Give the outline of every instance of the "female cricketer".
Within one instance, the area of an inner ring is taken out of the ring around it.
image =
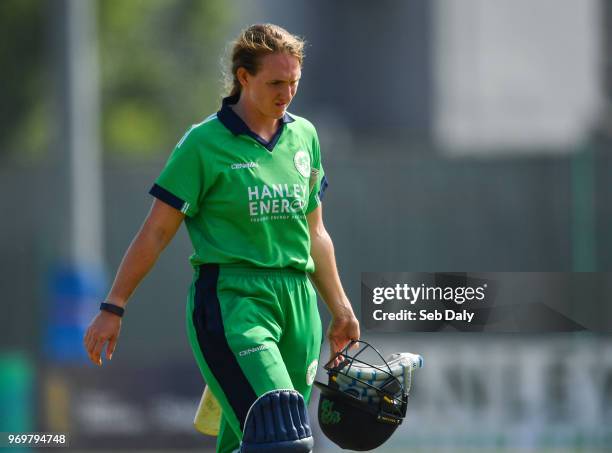
[[[208,387],[221,406],[222,418],[217,444],[217,452],[299,452],[312,450],[312,438],[306,410],[318,364],[322,334],[313,283],[333,316],[327,332],[332,357],[351,340],[360,338],[359,324],[342,287],[336,267],[333,244],[323,224],[321,198],[326,185],[317,135],[312,123],[286,111],[297,91],[302,67],[304,42],[279,26],[258,23],[242,31],[231,51],[230,91],[219,111],[192,127],[180,139],[150,191],[154,201],[149,214],[125,254],[108,295],[84,336],[84,344],[91,361],[102,366],[101,352],[106,344],[106,358],[110,360],[118,342],[123,312],[129,298],[184,220],[195,251],[189,259],[195,271],[187,302],[187,332],[194,356]]]

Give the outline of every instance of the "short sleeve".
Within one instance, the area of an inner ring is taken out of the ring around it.
[[[197,142],[191,128],[176,146],[170,156],[165,166],[149,193],[155,197],[190,217],[198,213],[200,198],[203,186],[203,167]]]
[[[313,136],[311,148],[311,172],[309,184],[310,191],[309,196],[308,205],[305,213],[308,214],[318,207],[321,203],[323,196],[328,184],[322,164],[319,141],[316,132],[313,127]]]

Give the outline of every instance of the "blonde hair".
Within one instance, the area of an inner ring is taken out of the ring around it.
[[[230,96],[238,95],[242,89],[237,77],[237,70],[241,67],[245,68],[250,74],[255,75],[258,71],[261,57],[275,53],[286,53],[296,57],[301,65],[303,61],[305,41],[301,38],[290,33],[282,27],[271,24],[254,24],[243,30],[233,43],[231,52],[230,71],[225,77],[225,84]]]

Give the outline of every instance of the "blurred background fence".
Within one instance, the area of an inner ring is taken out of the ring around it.
[[[612,272],[612,4],[604,0],[335,1],[107,0],[3,0],[0,4],[0,190],[4,194],[0,260],[3,307],[0,328],[0,431],[67,431],[73,448],[213,448],[213,439],[199,435],[190,427],[203,385],[184,334],[184,305],[190,278],[188,238],[183,228],[132,299],[115,358],[99,370],[86,364],[80,338],[151,203],[148,190],[178,138],[191,125],[218,109],[223,89],[221,73],[226,45],[245,25],[273,21],[309,41],[299,93],[290,110],[313,121],[318,128],[330,187],[324,200],[325,222],[334,240],[339,268],[348,293],[357,308],[361,271],[571,271]],[[388,353],[407,350],[425,355],[426,367],[417,374],[407,422],[381,451],[404,451],[409,446],[427,449],[526,448],[542,451],[609,449],[612,443],[612,339],[605,333],[522,335],[437,333],[373,335],[363,334]],[[612,323],[609,285],[588,296],[601,299],[599,316]],[[332,446],[318,434],[319,451]]]

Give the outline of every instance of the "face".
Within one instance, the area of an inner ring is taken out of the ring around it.
[[[242,94],[250,107],[255,109],[260,115],[270,118],[278,119],[283,116],[296,93],[301,75],[301,67],[298,59],[294,56],[284,53],[275,53],[264,56],[261,60],[258,72],[254,75],[250,74],[243,68],[239,68],[237,75],[242,85]]]

